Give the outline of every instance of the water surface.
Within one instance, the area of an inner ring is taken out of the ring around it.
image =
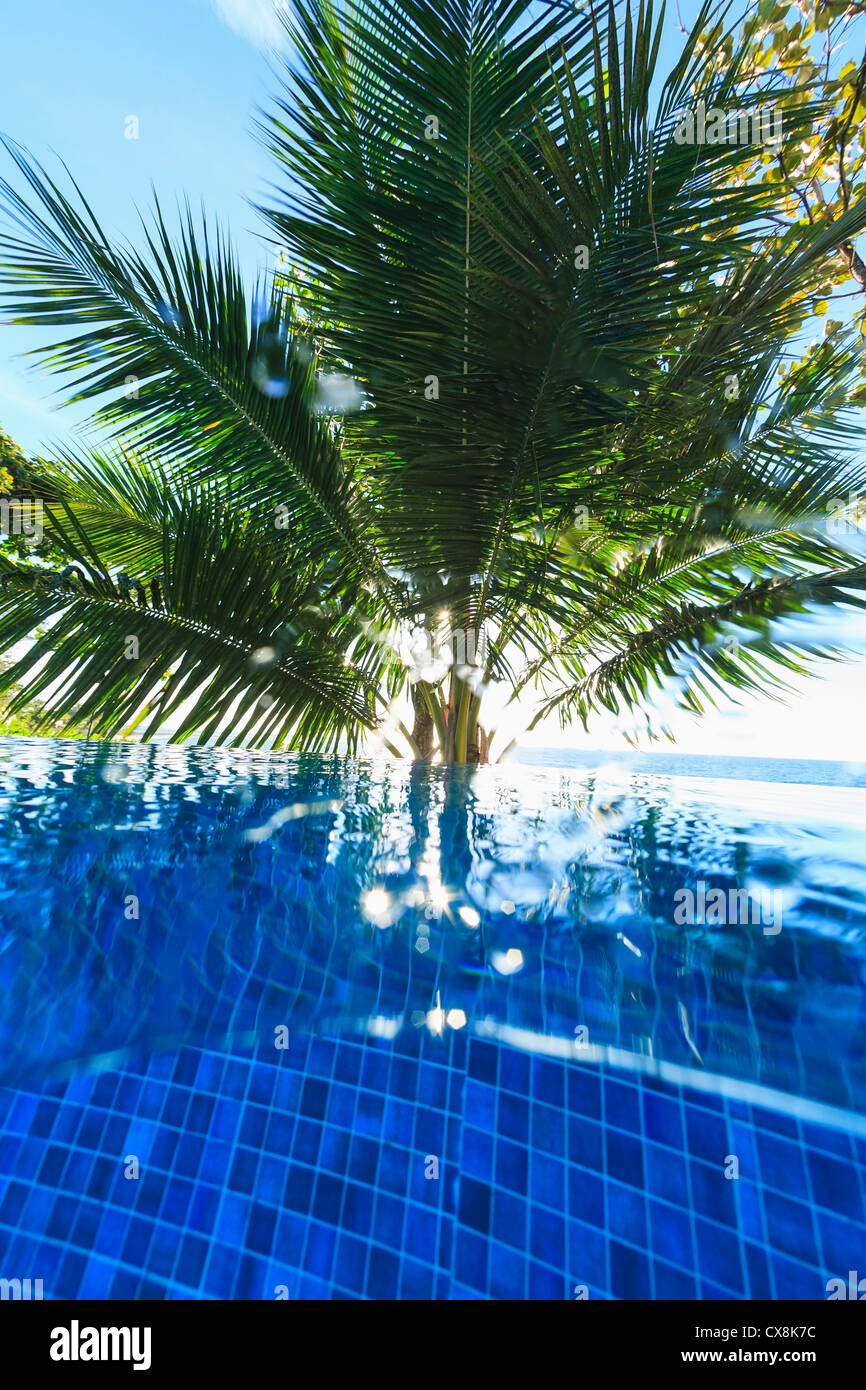
[[[585,1045],[693,1069],[704,1075],[773,1087],[811,1101],[866,1113],[866,866],[866,790],[672,775],[618,765],[461,770],[276,754],[7,739],[2,750],[0,872],[0,1066],[5,1079],[141,1044],[206,1043],[278,1026],[396,1034],[400,1029],[462,1027],[556,1054]],[[758,922],[680,925],[675,918],[676,893],[702,885],[777,895],[781,929]]]

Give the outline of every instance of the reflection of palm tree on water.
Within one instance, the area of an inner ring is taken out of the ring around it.
[[[593,777],[567,778],[534,809],[532,775],[414,764],[404,773],[358,762],[348,777],[343,763],[200,751],[65,745],[73,780],[62,780],[38,821],[28,815],[30,792],[20,783],[8,819],[14,849],[7,874],[10,903],[28,902],[26,878],[49,861],[66,885],[38,937],[28,932],[3,959],[9,977],[1,1030],[11,1036],[3,1055],[51,1056],[53,1050],[102,1051],[179,1031],[200,1041],[281,1024],[300,1027],[315,1019],[351,1028],[377,1016],[410,1027],[438,1006],[464,1012],[470,1030],[488,1021],[572,1044],[576,1028],[587,1028],[589,1045],[810,1092],[810,1056],[831,1019],[840,1042],[837,1101],[866,1083],[857,969],[862,897],[834,898],[806,878],[778,936],[765,936],[760,925],[678,926],[673,919],[674,892],[699,878],[724,887],[742,887],[763,871],[767,828],[724,816],[710,803],[674,806],[661,781],[637,779],[623,796]],[[140,898],[140,915],[128,921],[122,905],[131,891]],[[12,977],[19,970],[41,987],[16,991]],[[364,907],[369,893],[379,894],[379,917]],[[213,757],[230,760],[213,782]],[[82,982],[88,981],[88,1009],[81,1012]]]

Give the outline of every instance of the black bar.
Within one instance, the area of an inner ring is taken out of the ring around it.
[[[75,1376],[149,1376],[157,1384],[169,1376],[213,1374],[230,1383],[233,1376],[268,1375],[280,1367],[294,1380],[303,1365],[332,1373],[343,1355],[349,1371],[366,1379],[386,1370],[390,1346],[381,1330],[372,1335],[383,1310],[367,1304],[359,1310],[329,1308],[325,1329],[306,1304],[287,1302],[7,1302],[0,1304],[1,1372],[36,1373],[62,1383]],[[518,1348],[530,1359],[534,1381],[545,1366],[559,1379],[566,1359],[579,1379],[593,1366],[610,1374],[630,1373],[654,1380],[679,1370],[699,1374],[713,1364],[733,1373],[742,1367],[784,1371],[796,1365],[817,1373],[823,1380],[858,1363],[864,1336],[864,1316],[831,1302],[639,1303],[578,1301],[550,1315],[554,1345],[537,1341],[538,1304],[526,1324],[514,1305],[474,1308],[470,1332],[476,1354],[491,1358]],[[460,1374],[466,1359],[453,1343],[441,1341],[443,1330],[461,1324],[464,1311],[430,1313],[429,1305],[415,1303],[387,1314],[397,1356],[405,1359],[404,1335],[419,1317],[417,1358],[403,1373]],[[104,1351],[105,1359],[90,1359],[91,1350]],[[516,1366],[509,1367],[509,1380],[514,1383]]]

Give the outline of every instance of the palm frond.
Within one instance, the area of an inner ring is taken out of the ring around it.
[[[26,653],[5,674],[6,682],[23,686],[12,710],[35,698],[41,699],[46,719],[64,718],[110,737],[138,722],[140,735],[149,737],[169,725],[173,740],[204,740],[218,734],[221,741],[280,746],[290,737],[313,749],[354,748],[361,732],[377,725],[376,693],[383,659],[364,639],[363,614],[343,590],[327,592],[326,576],[297,548],[288,553],[271,531],[231,508],[219,486],[182,489],[153,465],[127,455],[124,478],[114,473],[108,495],[104,476],[94,475],[95,458],[65,460],[74,484],[57,508],[48,508],[47,534],[69,563],[65,572],[17,563],[0,554],[0,645],[5,651],[26,638],[33,639]],[[118,573],[107,561],[123,554],[128,569]],[[352,640],[360,649],[351,663],[344,655]],[[149,562],[143,574],[132,566],[136,557]],[[106,518],[110,502],[118,522],[113,527]],[[103,529],[109,538],[103,551],[98,544]],[[137,542],[144,521],[146,545]]]
[[[276,283],[260,286],[251,306],[225,238],[196,231],[189,211],[174,245],[158,204],[144,238],[149,255],[113,248],[77,187],[75,200],[68,198],[37,162],[6,140],[6,146],[43,211],[37,213],[7,181],[0,181],[0,197],[25,237],[7,234],[0,238],[0,277],[6,283],[5,310],[15,324],[78,330],[35,352],[42,366],[74,379],[69,400],[98,400],[93,422],[119,431],[177,468],[228,478],[263,515],[283,506],[293,532],[303,532],[311,550],[324,556],[339,548],[346,564],[381,583],[386,595],[393,586],[359,526],[352,488],[328,419],[316,409],[316,360],[307,330],[295,323],[292,300]]]

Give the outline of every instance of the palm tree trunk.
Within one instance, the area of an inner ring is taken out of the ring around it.
[[[439,743],[440,750],[444,758],[447,739],[446,722],[445,712],[437,690],[430,687],[427,682],[420,681],[413,688],[413,704],[415,691],[418,691],[434,724]]]
[[[443,763],[473,763],[486,764],[488,760],[488,737],[478,722],[481,700],[466,681],[452,671],[448,700],[425,682],[421,681],[411,687],[411,696],[415,713],[412,737],[422,761],[432,761],[437,741]]]
[[[423,693],[417,685],[412,687],[412,697],[414,712],[414,722],[412,732],[412,737],[416,746],[421,759],[427,763],[431,760],[433,752],[435,725]]]
[[[454,701],[455,717],[454,761],[461,764],[466,762],[468,737],[469,713],[472,700],[471,690],[461,678],[455,678],[455,696]]]

